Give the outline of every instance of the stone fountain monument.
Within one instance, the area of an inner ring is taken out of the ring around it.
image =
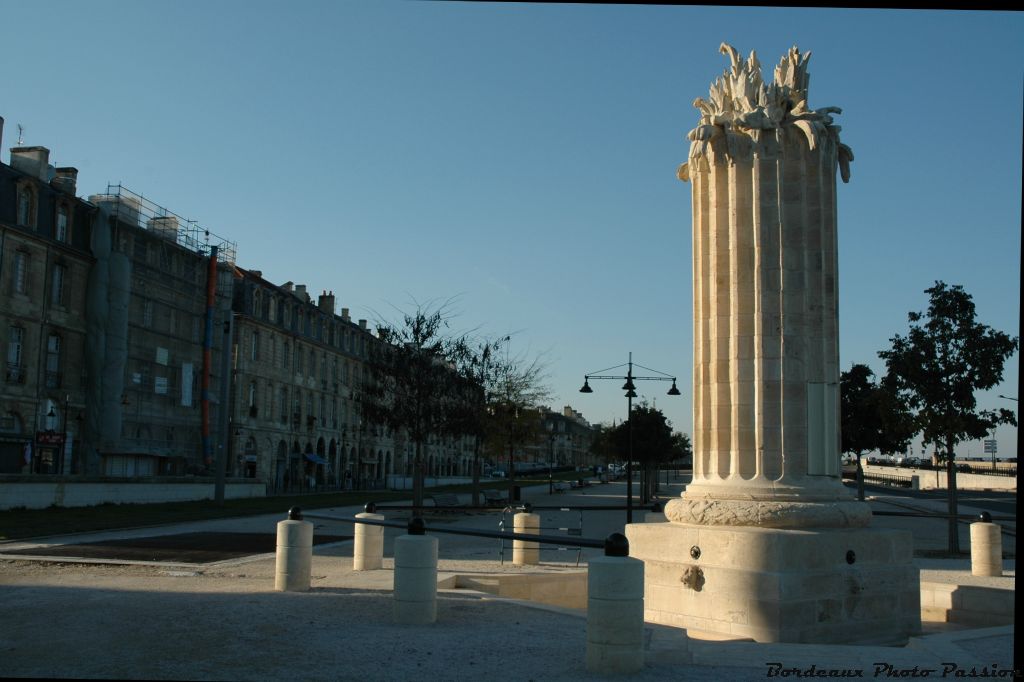
[[[694,315],[694,474],[684,493],[665,507],[668,522],[627,525],[632,556],[645,561],[645,616],[647,621],[685,627],[692,636],[747,638],[762,642],[792,642],[898,644],[920,630],[919,572],[913,564],[910,533],[870,528],[871,510],[843,487],[840,477],[836,173],[848,182],[852,151],[840,142],[832,117],[839,108],[809,109],[807,55],[792,47],[775,69],[774,83],[764,84],[756,54],[746,59],[723,43],[732,65],[711,87],[709,100],[696,99],[701,122],[688,136],[692,143],[688,161],[679,168],[679,179],[692,183]]]

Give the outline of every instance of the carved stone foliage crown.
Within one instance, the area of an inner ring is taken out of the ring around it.
[[[842,113],[840,108],[831,106],[815,110],[809,109],[807,103],[809,77],[807,66],[811,53],[801,54],[796,45],[790,49],[775,69],[773,83],[765,84],[762,78],[761,65],[754,50],[746,60],[730,45],[723,43],[719,51],[729,56],[732,66],[711,85],[708,100],[698,97],[693,104],[701,113],[700,123],[688,135],[691,145],[688,163],[679,168],[679,177],[686,182],[689,178],[689,165],[706,157],[713,142],[725,140],[725,152],[731,160],[747,157],[755,150],[770,156],[782,142],[787,130],[799,130],[805,136],[810,150],[835,149],[842,181],[849,182],[849,164],[854,158],[849,147],[839,142],[840,125],[833,125],[832,114]]]

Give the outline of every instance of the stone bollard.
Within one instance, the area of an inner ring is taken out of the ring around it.
[[[513,540],[513,565],[534,565],[539,564],[539,556],[540,552],[539,543],[522,540]],[[521,512],[514,515],[514,533],[539,534],[540,522],[540,515],[527,512]]]
[[[422,519],[415,517],[409,521],[409,534],[396,538],[394,546],[394,614],[397,623],[419,625],[435,623],[437,616],[437,572],[438,542],[435,537],[426,536]]]
[[[644,664],[643,643],[644,617],[644,563],[628,556],[628,541],[622,534],[614,533],[605,542],[605,555],[590,560],[588,570],[588,601],[586,635],[586,670],[593,673],[630,673],[642,669]]]
[[[972,575],[981,576],[1002,576],[1002,551],[1001,530],[999,525],[991,522],[991,516],[988,512],[984,512],[979,516],[979,520],[970,525],[971,561],[971,569]]]
[[[383,565],[384,528],[379,526],[357,523],[354,530],[353,571],[382,569]],[[365,512],[355,515],[356,519],[385,520],[385,515],[373,513],[375,509],[375,504],[371,502],[364,505]]]
[[[293,507],[289,512],[289,519],[277,524],[276,564],[275,577],[275,589],[279,591],[307,591],[310,587],[313,532],[313,524],[302,520],[301,508]]]

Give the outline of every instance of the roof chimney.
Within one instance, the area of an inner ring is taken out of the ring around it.
[[[38,146],[20,147],[11,148],[11,167],[40,179],[46,183],[49,179],[49,148]]]
[[[311,300],[306,290],[306,285],[302,284],[296,284],[295,287],[295,292],[298,297],[305,302],[307,303]]]
[[[335,311],[335,297],[332,290],[329,294],[326,290],[319,296],[318,303],[318,307],[321,311],[333,315]]]
[[[359,319],[358,322],[360,328],[366,330],[367,328],[367,320],[365,319]]]
[[[2,148],[3,128],[4,124],[4,120],[2,116],[0,116],[0,148]]]
[[[292,292],[293,290],[293,282],[289,281],[283,284],[282,287],[285,291]]]
[[[343,321],[347,322],[351,321],[349,308],[341,308],[341,316]]]
[[[78,169],[71,167],[63,167],[61,168],[56,168],[56,175],[50,184],[57,189],[72,196],[76,195]]]

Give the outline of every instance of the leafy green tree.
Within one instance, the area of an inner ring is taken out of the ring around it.
[[[1017,350],[1019,340],[976,321],[976,310],[972,298],[958,285],[949,286],[938,280],[933,287],[924,291],[931,297],[927,314],[909,312],[910,331],[905,337],[897,335],[891,339],[892,349],[878,353],[886,362],[890,381],[900,397],[911,409],[916,429],[922,433],[924,440],[942,449],[946,458],[949,520],[949,552],[959,554],[956,478],[953,449],[961,441],[981,438],[998,424],[1017,424],[1014,413],[1006,409],[978,410],[974,392],[995,387],[1002,381],[1005,361]]]
[[[422,507],[424,474],[423,445],[433,437],[457,436],[464,426],[466,384],[454,367],[466,344],[465,339],[447,334],[448,316],[446,306],[417,305],[414,312],[403,314],[402,321],[396,324],[382,323],[378,325],[379,342],[371,345],[368,360],[369,371],[361,388],[360,412],[370,424],[387,426],[397,433],[404,433],[414,444],[413,486],[414,506]]]
[[[633,406],[632,415],[632,446],[633,460],[639,462],[642,470],[641,498],[644,503],[652,496],[656,480],[655,473],[662,463],[672,462],[692,455],[688,437],[684,434],[672,432],[671,423],[661,411],[645,402]],[[630,446],[630,430],[628,421],[607,430],[607,443],[624,459],[629,458]]]
[[[911,414],[897,396],[890,383],[873,381],[874,373],[866,364],[854,364],[849,370],[841,373],[840,380],[841,427],[841,452],[857,455],[857,486],[859,499],[864,500],[862,457],[865,453],[877,450],[883,454],[893,454],[905,451],[915,433]]]

